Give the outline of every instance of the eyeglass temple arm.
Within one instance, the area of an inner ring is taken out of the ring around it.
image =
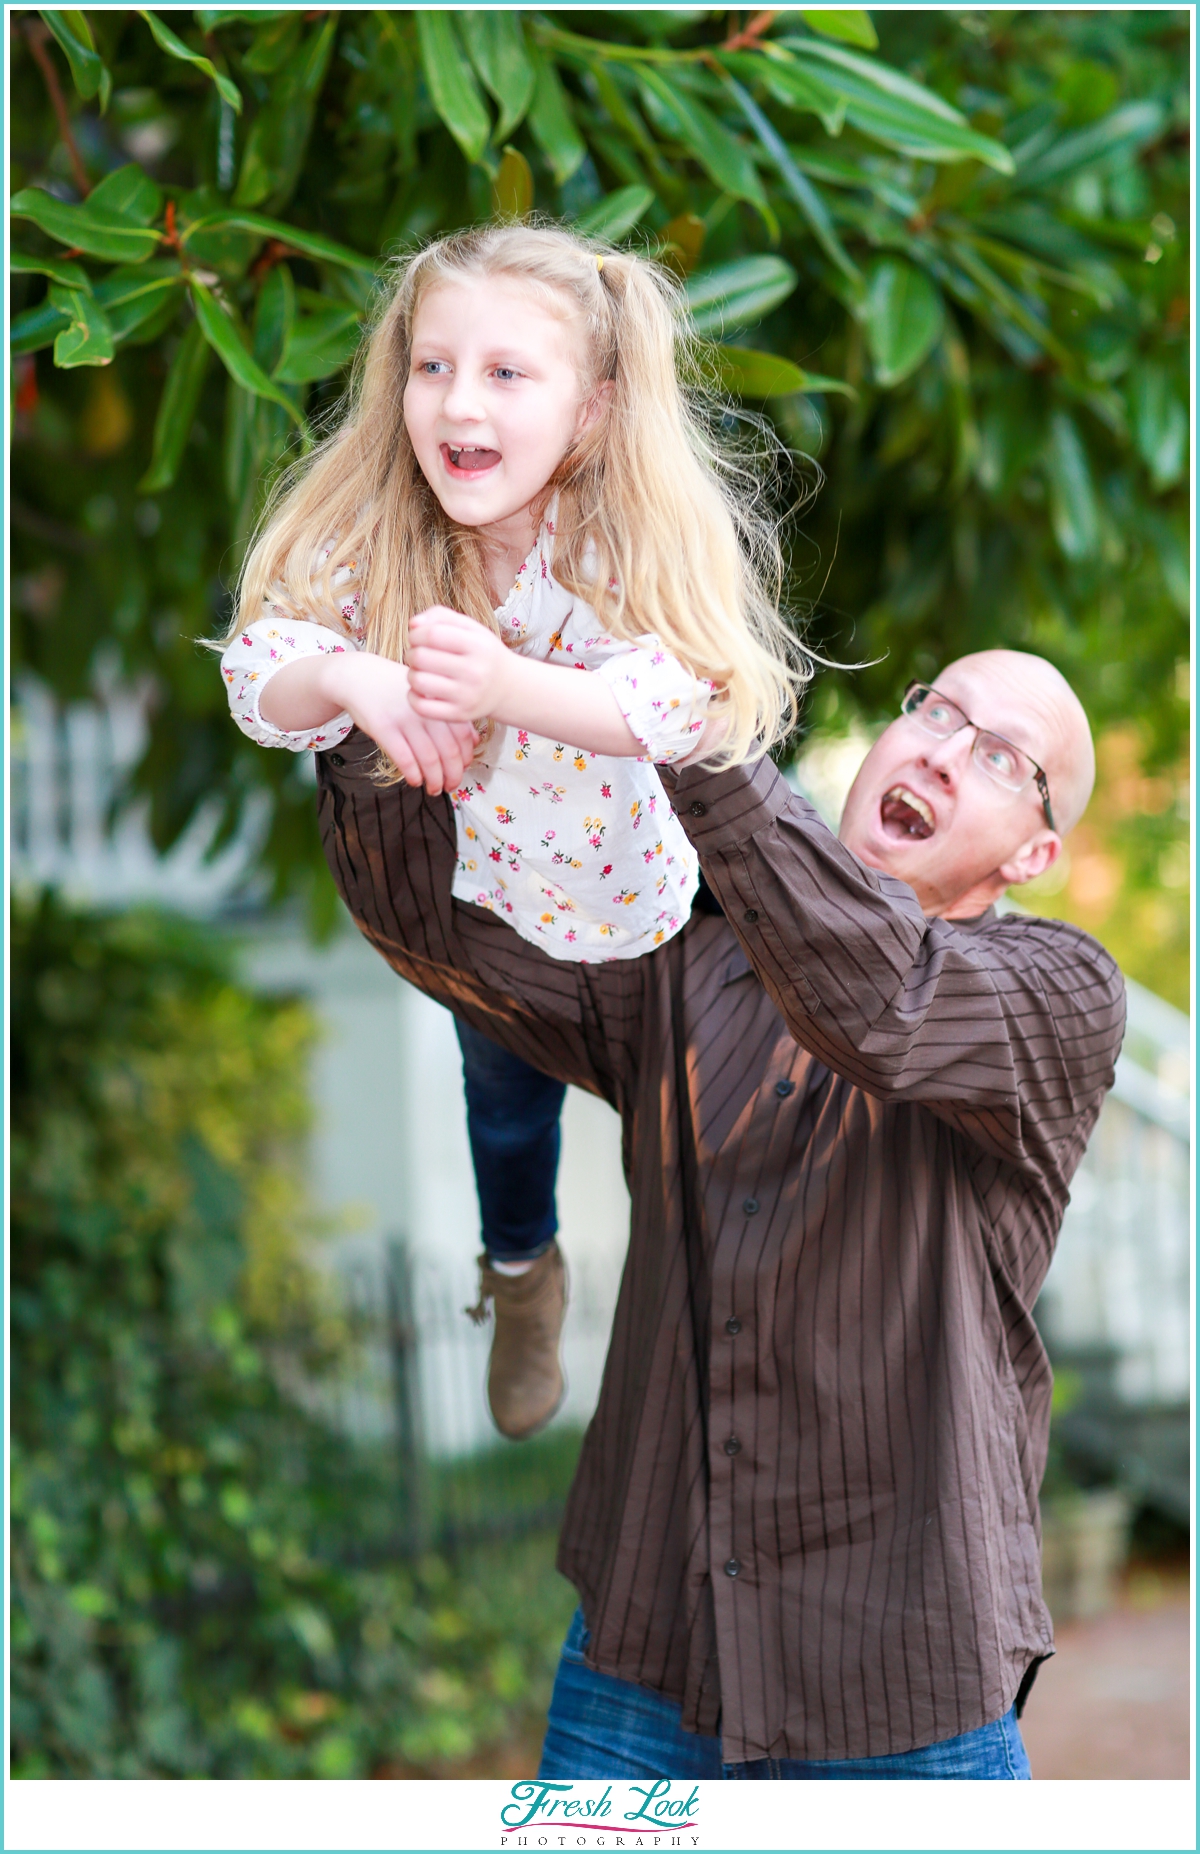
[[[1035,782],[1041,798],[1048,826],[1052,830],[1057,830],[1052,813],[1047,776],[1041,769],[1037,769],[1035,776]]]

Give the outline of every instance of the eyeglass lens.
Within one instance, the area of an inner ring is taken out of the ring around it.
[[[1012,790],[1020,790],[1035,776],[1035,764],[1019,749],[999,736],[985,731],[977,731],[971,755],[981,770],[998,783]],[[906,695],[901,711],[936,738],[948,738],[961,729],[972,724],[958,705],[925,686],[916,684]]]

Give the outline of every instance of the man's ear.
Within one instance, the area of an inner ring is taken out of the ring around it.
[[[998,869],[997,874],[1003,878],[1006,886],[1019,886],[1047,872],[1057,860],[1062,850],[1062,840],[1056,832],[1045,828],[1017,849]]]

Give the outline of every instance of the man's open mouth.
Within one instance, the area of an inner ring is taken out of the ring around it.
[[[452,475],[474,476],[487,471],[496,466],[501,460],[501,455],[497,450],[473,446],[452,446],[443,444],[441,448],[448,469]]]
[[[905,786],[896,785],[883,796],[880,809],[881,823],[886,835],[894,841],[909,839],[923,840],[931,837],[935,828],[935,819],[928,803]]]

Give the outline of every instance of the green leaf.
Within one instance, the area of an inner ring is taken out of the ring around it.
[[[1185,407],[1173,391],[1171,379],[1165,368],[1155,362],[1142,361],[1131,371],[1130,396],[1134,436],[1138,452],[1150,472],[1154,489],[1162,492],[1182,479],[1187,459],[1188,419]]]
[[[721,384],[730,392],[740,397],[759,399],[786,397],[799,392],[839,393],[853,398],[857,395],[847,382],[827,376],[809,374],[785,358],[763,351],[722,345],[707,350]]]
[[[296,292],[290,269],[286,264],[278,263],[270,268],[259,292],[255,308],[252,351],[255,361],[268,374],[273,373],[282,358],[290,337],[296,314]]]
[[[515,147],[507,146],[492,188],[494,212],[501,218],[516,220],[524,219],[532,209],[534,194],[533,175],[526,157]]]
[[[358,314],[352,307],[331,303],[327,307],[297,317],[281,362],[275,370],[274,377],[280,383],[300,384],[327,378],[341,369],[353,356],[358,346],[361,334]]]
[[[819,192],[799,169],[778,132],[743,87],[730,75],[725,80],[751,126],[774,163],[788,191],[823,250],[856,289],[862,285],[862,274],[845,249],[835,230],[829,210]]]
[[[188,325],[168,372],[156,419],[151,462],[137,488],[144,495],[167,489],[174,482],[195,415],[209,358],[210,349],[199,321],[191,321]]]
[[[247,139],[234,196],[235,206],[252,207],[268,199],[280,207],[291,195],[298,180],[311,129],[315,104],[323,84],[337,29],[337,15],[333,13],[277,72],[267,101],[258,111]]]
[[[819,11],[801,11],[801,17],[811,30],[827,37],[869,50],[877,49],[878,38],[868,12],[849,9]]]
[[[1100,516],[1086,454],[1075,425],[1069,414],[1060,410],[1052,416],[1046,454],[1046,468],[1049,483],[1052,525],[1059,548],[1068,560],[1075,561],[1095,556],[1100,544]]]
[[[422,10],[415,13],[423,65],[430,96],[437,112],[470,163],[480,160],[487,145],[491,128],[489,116],[473,72],[459,45],[451,12]]]
[[[840,136],[845,121],[846,97],[819,73],[808,69],[795,62],[749,53],[721,54],[721,63],[728,69],[764,86],[776,102],[795,113],[816,114],[830,137]]]
[[[253,359],[232,316],[206,287],[192,280],[191,289],[197,317],[205,338],[217,353],[231,378],[248,392],[280,404],[307,437],[307,429],[302,414],[292,400],[261,370]]]
[[[181,242],[187,247],[200,244],[205,234],[228,232],[252,233],[262,238],[277,239],[299,254],[371,275],[377,266],[374,260],[320,235],[305,231],[276,219],[247,212],[229,211],[207,214],[191,222],[181,234]]]
[[[51,345],[58,333],[68,325],[69,318],[67,313],[57,308],[48,299],[15,317],[10,326],[10,350],[13,356],[39,351]]]
[[[539,51],[536,60],[536,84],[532,103],[528,112],[528,129],[548,162],[557,184],[561,186],[574,174],[586,154],[586,145],[575,123],[569,100],[553,63]]]
[[[210,59],[193,51],[151,11],[139,9],[159,47],[169,55],[195,66],[213,81],[222,99],[238,114],[242,109],[242,96],[236,85],[227,77],[218,72]]]
[[[99,93],[101,115],[105,112],[111,92],[111,75],[96,51],[90,27],[85,14],[77,10],[42,10],[39,15],[48,27],[67,58],[76,90],[82,98],[88,99]]]
[[[89,201],[79,205],[65,204],[40,188],[25,188],[12,198],[9,209],[14,217],[29,219],[51,238],[96,257],[119,263],[137,263],[150,257],[160,243],[159,233],[130,224],[116,215],[97,213]]]
[[[1102,159],[1110,159],[1122,150],[1133,151],[1156,139],[1164,127],[1165,113],[1160,102],[1148,99],[1126,103],[1100,120],[1058,139],[1019,166],[1018,183],[1022,189],[1062,183],[1082,168]]]
[[[112,361],[114,350],[113,332],[104,313],[91,294],[52,284],[47,295],[51,305],[68,316],[67,326],[57,335],[54,345],[54,361],[56,366],[66,369],[82,366],[107,365]]]
[[[130,163],[109,174],[93,188],[86,202],[87,210],[94,215],[110,216],[135,227],[150,227],[162,211],[163,197],[161,189],[138,165]]]
[[[1001,143],[972,129],[961,112],[930,90],[883,63],[817,40],[790,39],[780,42],[803,67],[818,74],[845,99],[847,120],[865,133],[903,152],[934,161],[976,158],[1003,174],[1015,172],[1012,154]]]
[[[66,259],[46,258],[36,258],[16,249],[10,252],[10,270],[15,274],[40,274],[68,289],[77,290],[85,294],[92,293],[91,281],[79,265]]]
[[[585,236],[607,239],[614,243],[626,236],[641,219],[653,203],[656,194],[647,186],[630,185],[615,191],[584,211],[575,221],[576,229]]]
[[[533,98],[536,76],[534,65],[527,48],[519,13],[498,8],[485,11],[463,11],[456,15],[470,60],[483,83],[498,105],[499,114],[494,133],[496,142],[501,143],[523,119]]]
[[[258,74],[271,75],[294,53],[303,30],[303,15],[297,10],[277,15],[266,15],[257,22],[253,43],[242,59],[243,67]]]
[[[862,309],[863,324],[878,384],[889,388],[909,376],[928,355],[942,331],[944,311],[941,295],[926,273],[902,259],[889,257],[875,262],[869,274]]]
[[[95,285],[95,295],[109,321],[115,342],[119,345],[140,331],[145,339],[148,324],[158,317],[171,312],[178,306],[183,286],[183,274],[177,260],[161,260],[144,266],[120,267]]]
[[[700,334],[719,333],[723,329],[755,323],[791,295],[798,281],[796,271],[781,258],[765,254],[741,258],[694,275],[688,280],[687,293],[693,325]]]
[[[769,211],[762,183],[749,152],[709,110],[694,97],[672,84],[655,69],[638,71],[638,82],[668,108],[678,125],[680,136],[692,155],[724,192],[753,204],[764,214]]]

